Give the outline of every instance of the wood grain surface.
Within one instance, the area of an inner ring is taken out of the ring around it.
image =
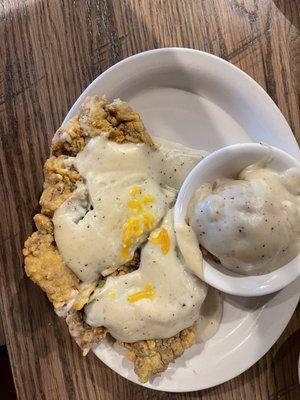
[[[275,346],[254,366],[238,377],[220,386],[205,391],[183,394],[159,393],[133,384],[120,377],[105,366],[90,353],[85,359],[70,337],[64,322],[56,317],[44,294],[24,276],[21,251],[24,240],[33,229],[32,217],[36,210],[42,186],[42,166],[49,153],[50,139],[76,98],[89,83],[109,66],[130,55],[148,49],[170,46],[190,47],[213,53],[235,64],[255,79],[270,95],[282,111],[299,141],[300,139],[299,99],[300,95],[300,45],[299,40],[300,2],[295,0],[91,0],[1,0],[0,5],[0,76],[1,188],[1,313],[18,397],[23,400],[78,399],[82,400],[157,399],[271,400],[284,399],[296,400],[300,398],[297,374],[297,359],[300,348],[300,312],[299,307]]]

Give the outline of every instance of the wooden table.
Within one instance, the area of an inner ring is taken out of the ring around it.
[[[24,239],[33,230],[32,215],[36,210],[42,186],[42,165],[47,156],[50,139],[76,98],[91,81],[112,64],[134,53],[158,47],[175,46],[191,47],[213,53],[233,63],[245,71],[264,87],[280,108],[299,141],[300,138],[299,96],[300,92],[300,40],[299,36],[300,2],[296,0],[98,0],[81,1],[70,0],[2,0],[0,4],[1,16],[0,34],[1,48],[0,90],[1,168],[1,305],[4,328],[17,392],[20,399],[36,400],[43,399],[117,400],[122,399],[211,399],[240,400],[267,399],[271,400],[300,398],[297,376],[297,359],[300,348],[300,312],[299,308],[275,346],[255,365],[242,375],[216,388],[188,394],[172,394],[155,392],[133,384],[120,377],[105,366],[91,354],[84,358],[68,333],[65,323],[56,316],[43,293],[25,277],[22,266],[22,247]]]

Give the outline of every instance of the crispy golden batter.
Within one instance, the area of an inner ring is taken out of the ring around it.
[[[71,335],[75,340],[78,346],[83,350],[83,354],[86,355],[94,343],[95,344],[101,342],[106,335],[107,331],[104,327],[92,327],[85,323],[83,317],[83,313],[79,311],[72,310],[68,315],[66,319],[67,324]]]
[[[85,145],[87,139],[102,134],[106,134],[109,139],[118,143],[129,142],[143,142],[154,148],[154,144],[150,136],[147,132],[142,122],[138,113],[134,112],[127,103],[117,100],[110,104],[105,97],[92,96],[85,99],[80,108],[79,115],[74,117],[56,132],[52,144],[52,151],[55,156],[63,155],[68,155],[75,156]]]
[[[53,155],[57,156],[64,155],[75,156],[85,146],[85,142],[87,134],[81,127],[77,115],[69,120],[66,124],[58,129],[52,140],[52,151]]]
[[[150,136],[146,130],[144,125],[140,118],[139,114],[133,111],[131,107],[125,102],[119,101],[121,100],[117,100],[112,103],[106,107],[107,112],[108,110],[110,120],[116,125],[117,129],[110,132],[108,138],[115,141],[119,143],[126,142],[131,142],[136,143],[141,142],[145,143],[150,147],[154,148],[154,144]]]
[[[100,98],[97,95],[92,97],[87,97],[82,104],[80,110],[78,118],[81,128],[86,132],[89,137],[93,137],[104,133],[108,134],[115,129],[110,118],[110,116],[106,109],[108,102],[104,96]]]
[[[155,147],[139,116],[127,103],[117,100],[110,104],[105,97],[94,96],[86,98],[80,108],[79,114],[71,119],[62,127],[57,130],[52,142],[52,156],[46,162],[44,166],[45,181],[42,195],[40,199],[41,213],[36,215],[34,219],[38,231],[33,233],[27,240],[23,251],[25,262],[25,270],[27,275],[44,290],[58,312],[64,305],[68,306],[74,302],[73,307],[80,309],[89,301],[88,296],[94,291],[94,284],[87,286],[81,285],[78,279],[62,260],[54,240],[52,218],[56,209],[69,197],[76,188],[77,182],[83,179],[69,161],[69,157],[74,157],[82,150],[90,138],[104,133],[109,139],[118,143],[134,142],[133,143],[143,142],[151,148]],[[179,356],[195,342],[195,328],[191,327],[168,339],[141,341],[132,344],[120,343],[127,350],[128,358],[133,361],[135,370],[141,382],[146,382],[152,374],[158,375],[166,369],[169,363]],[[103,327],[94,328],[85,323],[83,311],[77,311],[73,308],[68,314],[66,320],[71,335],[86,354],[94,343],[98,343],[105,337],[107,330]],[[139,252],[136,252],[134,259],[116,271],[112,268],[112,275],[123,275],[136,269],[139,264]]]
[[[169,364],[182,355],[184,351],[195,343],[196,333],[196,329],[194,326],[184,330],[172,337],[167,339],[147,340],[140,341],[133,343],[129,343],[117,342],[126,349],[128,359],[134,363],[134,370],[138,377],[140,382],[144,383],[148,381],[152,374],[159,375],[166,370]]]
[[[90,297],[98,285],[98,281],[95,281],[91,283],[82,283],[79,288],[79,292],[74,301],[72,308],[78,311],[82,310],[85,305],[89,302],[90,298]]]
[[[41,212],[44,214],[52,217],[55,211],[72,193],[76,187],[76,182],[82,179],[80,175],[73,167],[64,165],[67,157],[63,156],[52,157],[47,160],[44,166],[44,177],[45,175],[44,189],[40,199],[40,204],[42,208]]]
[[[119,142],[130,141],[143,141],[152,146],[152,142],[143,125],[138,114],[133,111],[125,102],[117,101],[109,105],[106,98],[94,96],[86,99],[80,108],[79,115],[74,117],[58,130],[53,140],[52,147],[53,156],[48,159],[44,166],[45,179],[43,192],[40,199],[41,213],[35,219],[38,230],[26,241],[24,252],[26,273],[36,283],[40,285],[57,308],[69,300],[74,288],[74,275],[63,263],[55,244],[52,229],[52,221],[45,216],[53,217],[55,211],[65,200],[69,198],[76,187],[76,183],[83,179],[68,160],[69,156],[75,156],[86,145],[86,139],[105,132],[111,139]],[[46,222],[49,226],[46,229]],[[54,279],[58,279],[57,284]]]
[[[25,257],[25,268],[26,274],[46,292],[49,299],[53,304],[56,309],[60,308],[66,304],[78,289],[79,281],[70,269],[64,263],[54,243],[53,230],[53,226],[51,220],[47,217],[41,214],[37,214],[34,218],[36,225],[39,230],[35,232],[27,239],[23,253]]]
[[[54,227],[51,219],[48,217],[40,213],[41,214],[37,214],[33,217],[37,230],[42,234],[53,234]]]

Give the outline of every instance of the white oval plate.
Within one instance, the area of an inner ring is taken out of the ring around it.
[[[91,83],[78,99],[66,117],[65,121],[76,113],[80,104],[86,96],[106,94],[109,99],[120,98],[129,102],[140,114],[150,134],[173,140],[189,146],[210,151],[229,144],[254,141],[268,143],[286,151],[299,159],[299,150],[295,139],[286,121],[272,100],[256,82],[236,67],[213,55],[191,49],[167,48],[145,52],[128,58],[110,68]],[[215,336],[203,345],[195,345],[173,364],[159,377],[154,378],[144,386],[158,390],[174,392],[194,391],[211,387],[224,382],[240,374],[260,359],[270,348],[280,336],[292,315],[299,300],[300,279],[276,294],[258,298],[245,299],[228,295],[224,296],[224,313],[220,328]],[[127,361],[122,350],[117,346],[104,342],[94,350],[95,354],[107,365],[122,376],[134,382],[139,383],[133,371],[132,364]]]

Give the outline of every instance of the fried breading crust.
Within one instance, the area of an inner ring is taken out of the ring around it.
[[[128,104],[117,99],[110,105],[105,97],[92,96],[94,97],[87,97],[81,106],[78,116],[73,117],[69,122],[62,127],[58,129],[53,139],[52,148],[52,153],[56,156],[64,154],[74,156],[85,146],[87,139],[104,133],[109,139],[118,143],[128,142],[132,142],[136,143],[141,142],[145,143],[149,146],[155,148],[154,143],[145,128],[138,113],[134,112]]]
[[[55,211],[72,193],[76,187],[76,183],[82,179],[79,173],[71,166],[65,166],[66,156],[60,156],[58,157],[52,157],[47,160],[44,165],[44,175],[45,179],[44,184],[44,188],[39,202],[42,208],[41,211],[44,214],[52,217]]]
[[[74,339],[79,347],[83,350],[83,354],[86,355],[94,344],[101,342],[106,335],[107,331],[105,327],[92,327],[85,323],[83,316],[83,312],[79,311],[71,310],[68,314],[66,320],[70,334]]]
[[[78,291],[79,281],[70,269],[64,263],[54,242],[53,229],[53,224],[49,218],[41,214],[37,214],[34,218],[38,231],[33,233],[26,241],[23,253],[25,257],[25,270],[27,275],[45,291],[49,299],[53,304],[56,310],[66,304],[73,295]]]
[[[94,96],[86,98],[81,106],[78,115],[72,118],[62,127],[57,130],[52,142],[52,156],[46,162],[44,166],[45,181],[42,195],[40,199],[41,213],[36,215],[34,219],[37,229],[26,241],[23,252],[25,259],[25,270],[27,275],[44,290],[57,311],[70,302],[71,299],[80,298],[80,282],[70,269],[66,266],[61,257],[54,240],[52,218],[56,209],[69,197],[76,188],[76,184],[83,179],[68,160],[84,148],[88,139],[104,133],[109,139],[118,143],[131,142],[135,143],[142,142],[152,148],[156,148],[138,115],[127,103],[117,100],[110,104],[105,97]],[[141,382],[146,382],[152,374],[158,375],[166,369],[169,363],[173,361],[195,342],[195,328],[191,327],[186,329],[169,339],[141,341],[131,344],[119,342],[121,346],[125,347],[130,360],[134,362],[134,368]],[[83,311],[78,311],[71,309],[67,315],[66,321],[71,335],[86,354],[94,343],[98,343],[105,337],[107,330],[103,327],[91,327],[84,322]],[[113,275],[122,275],[130,272],[137,268],[139,261],[139,254],[137,253],[132,261],[113,272]]]
[[[140,382],[144,383],[148,381],[152,374],[159,375],[166,370],[169,364],[182,355],[184,351],[195,343],[196,335],[196,328],[193,326],[183,330],[174,336],[168,339],[146,340],[140,341],[133,343],[126,343],[118,341],[118,344],[126,349],[127,356],[130,361],[134,363],[134,370],[138,377]]]
[[[40,199],[41,213],[35,217],[38,231],[31,235],[26,242],[24,250],[25,262],[25,268],[27,275],[45,291],[56,308],[63,306],[74,292],[74,288],[78,288],[77,279],[70,269],[63,263],[54,240],[53,232],[50,228],[51,220],[43,218],[43,216],[53,217],[55,211],[64,201],[68,199],[76,188],[76,184],[83,179],[69,161],[69,157],[75,156],[85,146],[87,139],[100,134],[106,134],[110,139],[120,143],[128,141],[137,142],[145,142],[150,146],[154,146],[152,141],[140,119],[139,115],[132,110],[127,104],[118,100],[109,105],[105,97],[92,96],[86,99],[81,106],[78,115],[74,117],[58,130],[53,139],[52,148],[53,156],[46,161],[44,167],[44,174],[45,178],[43,192]],[[45,228],[47,223],[49,227]]]
[[[126,142],[131,142],[136,143],[141,142],[145,143],[150,147],[155,148],[154,144],[150,136],[146,130],[144,125],[140,118],[140,115],[132,110],[132,108],[125,102],[119,101],[121,100],[117,100],[112,103],[105,108],[109,114],[108,120],[111,120],[113,124],[116,124],[116,129],[110,132],[108,138],[115,141],[119,143]]]

